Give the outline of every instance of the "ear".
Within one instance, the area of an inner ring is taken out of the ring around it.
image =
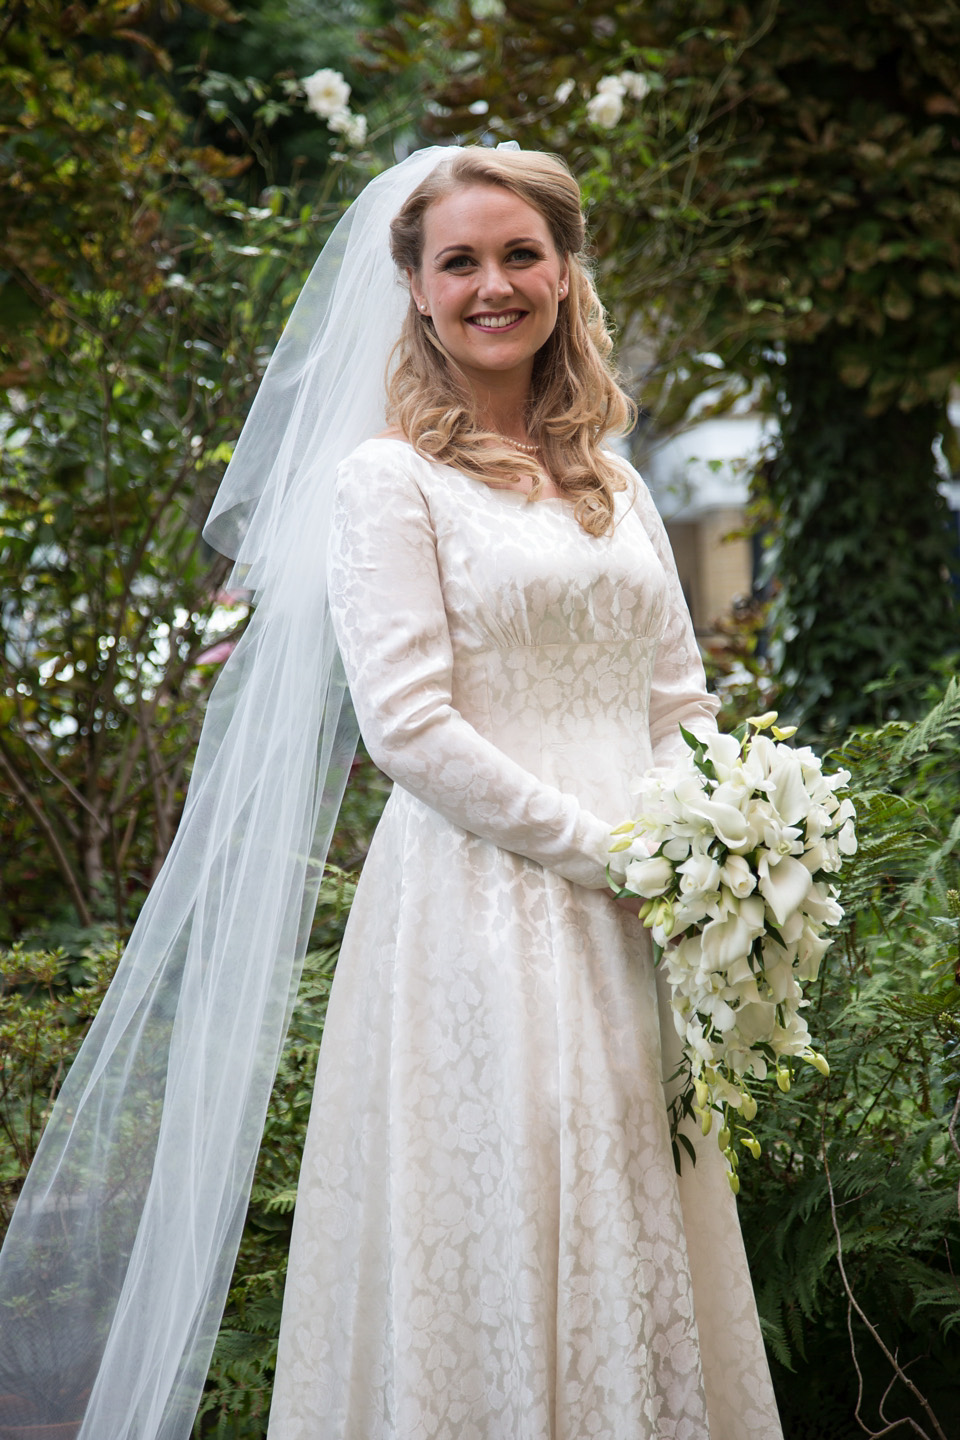
[[[566,259],[563,262],[560,274],[558,286],[558,299],[562,300],[568,295],[570,282],[569,265]]]
[[[419,287],[417,273],[408,268],[406,272],[412,298],[418,309],[424,316],[428,316],[429,313],[425,299]]]

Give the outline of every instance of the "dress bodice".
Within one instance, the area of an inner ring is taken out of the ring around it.
[[[360,447],[341,469],[337,526],[331,556],[331,604],[362,730],[373,757],[403,785],[448,815],[443,792],[457,788],[483,812],[502,798],[509,809],[518,801],[517,772],[541,784],[529,793],[534,824],[561,794],[569,820],[578,805],[586,817],[583,841],[594,862],[605,856],[606,833],[629,815],[630,781],[652,763],[666,761],[678,738],[677,723],[711,725],[715,702],[705,692],[702,667],[664,530],[642,482],[633,470],[616,498],[616,523],[610,535],[593,536],[579,526],[572,503],[562,499],[529,500],[522,492],[491,488],[444,465],[422,459],[403,441],[379,438]],[[495,755],[515,764],[497,776]],[[591,880],[569,873],[583,883],[602,883],[596,867]],[[461,804],[464,827],[479,832]],[[505,836],[490,835],[508,848],[518,848]]]
[[[667,576],[625,490],[618,497],[616,530],[603,538],[587,534],[576,520],[570,502],[550,499],[531,502],[519,492],[495,490],[438,466],[428,498],[436,530],[441,587],[453,651],[452,702],[459,712],[511,757],[606,818],[627,816],[627,783],[651,763],[648,715],[652,677],[668,606]]]

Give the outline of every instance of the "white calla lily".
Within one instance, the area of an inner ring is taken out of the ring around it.
[[[803,903],[810,891],[812,882],[810,873],[800,860],[788,855],[779,857],[775,863],[771,863],[764,855],[758,863],[758,887],[777,923],[781,924]]]
[[[722,781],[727,780],[740,760],[740,744],[733,735],[717,731],[703,742],[706,756],[711,762],[718,777]]]

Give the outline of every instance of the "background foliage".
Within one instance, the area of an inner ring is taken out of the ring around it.
[[[877,702],[862,686],[895,665],[904,689],[890,704],[919,704],[917,685],[940,657],[960,647],[960,610],[956,604],[957,537],[940,494],[933,450],[939,436],[955,469],[960,459],[944,406],[960,365],[960,9],[953,0],[849,0],[842,13],[828,0],[630,0],[612,9],[593,0],[572,9],[556,0],[507,0],[498,7],[411,5],[383,40],[385,54],[432,68],[433,131],[505,137],[562,152],[588,195],[604,287],[640,367],[639,388],[658,434],[689,416],[721,413],[743,394],[765,395],[783,424],[766,486],[777,521],[769,563],[782,586],[773,619],[782,655],[783,707],[825,729],[874,720]],[[622,113],[609,125],[591,117],[597,86],[626,71],[649,88],[644,98],[621,95]],[[717,357],[728,375],[718,386]]]
[[[121,928],[131,920],[173,837],[207,691],[228,643],[244,621],[242,597],[222,593],[227,564],[202,543],[199,528],[280,327],[326,232],[373,162],[331,158],[331,134],[289,94],[271,107],[266,82],[192,70],[171,81],[173,61],[149,31],[185,43],[200,32],[160,23],[156,6],[139,6],[140,31],[120,3],[66,6],[46,0],[35,7],[14,6],[4,25],[0,89],[0,150],[6,222],[0,245],[0,366],[8,400],[0,419],[0,566],[3,574],[0,709],[0,842],[4,855],[0,934],[10,937],[59,917],[88,927],[105,916]],[[323,168],[297,180],[280,150],[268,159],[270,128],[283,120],[289,134],[322,132]],[[234,124],[223,92],[258,101],[245,133]],[[202,24],[235,19],[222,0],[202,0]],[[208,142],[220,128],[241,152],[232,155]]]
[[[943,410],[960,336],[960,11],[955,0],[853,0],[841,22],[827,0],[642,0],[564,7],[553,1],[250,0],[241,18],[222,0],[172,5],[153,0],[13,0],[0,15],[0,380],[0,657],[0,1222],[5,1223],[44,1120],[178,819],[205,694],[246,608],[222,590],[224,567],[198,540],[199,525],[285,313],[330,223],[368,173],[417,136],[517,137],[564,153],[586,186],[605,294],[615,307],[652,421],[661,433],[750,396],[774,408],[782,436],[755,486],[781,585],[773,666],[762,656],[763,614],[733,616],[711,668],[729,726],[782,696],[838,744],[860,795],[862,854],[845,893],[849,923],[824,970],[811,1027],[832,1060],[829,1082],[804,1067],[788,1097],[761,1108],[763,1156],[742,1166],[741,1214],[788,1437],[860,1435],[851,1329],[869,1431],[906,1418],[938,1434],[911,1383],[955,1435],[958,1157],[948,1128],[959,1085],[957,686],[929,679],[959,636],[950,571],[957,572],[930,447],[937,434],[956,468]],[[238,1438],[265,1434],[293,1195],[327,994],[352,886],[388,785],[361,759],[343,808],[297,1011],[274,1092],[244,1239],[196,1433]],[[325,64],[344,72],[370,125],[371,145],[350,155],[304,106],[297,79]],[[597,82],[629,69],[650,86],[609,128],[589,118]]]

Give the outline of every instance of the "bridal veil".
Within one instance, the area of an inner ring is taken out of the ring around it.
[[[181,827],[132,935],[113,984],[62,1089],[14,1215],[0,1261],[0,1437],[19,1437],[27,1425],[57,1425],[79,1440],[184,1440],[191,1430],[239,1244],[267,1105],[292,1005],[324,860],[355,746],[356,729],[326,609],[325,552],[335,473],[341,459],[384,425],[385,368],[409,299],[389,256],[388,227],[407,196],[450,150],[422,149],[371,182],[335,228],[297,302],[258,392],[204,532],[211,544],[236,560],[232,583],[257,597],[251,621],[211,695]]]

